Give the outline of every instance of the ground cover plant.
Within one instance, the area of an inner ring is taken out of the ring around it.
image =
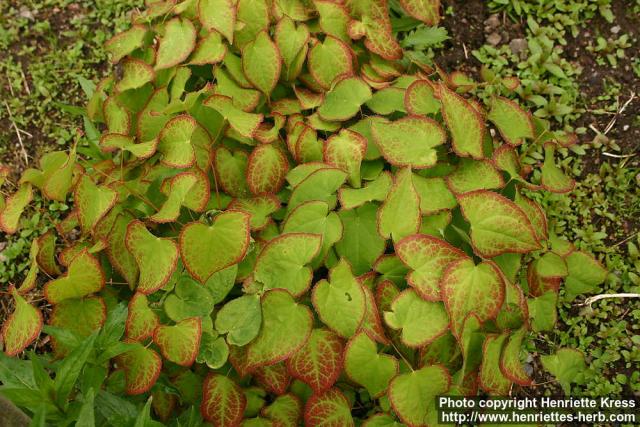
[[[118,71],[94,88],[86,117],[104,131],[98,138],[88,133],[69,151],[46,154],[39,170],[26,170],[19,190],[5,200],[0,222],[5,233],[17,232],[21,212],[36,192],[53,201],[73,200],[74,211],[34,243],[28,279],[11,291],[17,309],[2,329],[6,354],[17,355],[39,335],[43,317],[33,300],[43,296],[53,308],[44,331],[51,341],[52,355],[32,355],[30,363],[4,358],[4,393],[34,415],[54,422],[96,418],[99,424],[134,422],[138,404],[154,407],[155,418],[199,425],[200,416],[216,425],[295,425],[302,417],[308,425],[348,425],[367,418],[369,425],[433,423],[433,397],[438,394],[508,394],[512,383],[531,384],[521,362],[526,331],[552,329],[557,293],[563,281],[565,295],[591,292],[607,274],[593,258],[548,231],[544,214],[528,195],[538,191],[567,192],[575,185],[555,165],[555,153],[576,143],[573,135],[556,131],[503,96],[519,88],[519,80],[486,74],[483,82],[405,59],[392,33],[386,7],[364,1],[342,5],[320,0],[311,5],[294,2],[259,3],[190,2],[175,4],[155,3],[134,18],[134,27],[107,43]],[[581,360],[580,354],[566,348],[543,361],[567,388],[574,377],[558,367]],[[426,2],[404,2],[407,12],[432,25],[438,21],[438,7]],[[545,153],[540,170],[523,163],[536,149]],[[475,100],[467,94],[476,87],[491,87],[492,95]],[[143,395],[123,402],[121,395]]]

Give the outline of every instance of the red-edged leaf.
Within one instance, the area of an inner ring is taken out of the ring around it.
[[[58,279],[52,280],[45,284],[44,289],[45,298],[52,304],[56,304],[66,299],[83,297],[99,291],[105,286],[105,279],[103,271],[99,261],[84,248],[78,255],[73,258],[67,272]]]
[[[139,271],[135,259],[131,253],[127,248],[125,242],[127,226],[134,218],[129,214],[119,214],[116,219],[109,233],[108,238],[106,252],[110,262],[119,274],[132,286],[137,284]]]
[[[298,397],[292,394],[285,394],[287,395],[278,396],[271,405],[262,409],[261,414],[271,420],[273,424],[273,427],[298,427],[299,425],[302,414],[302,405]]]
[[[37,239],[38,251],[36,258],[37,263],[40,268],[49,275],[54,276],[61,274],[61,272],[56,262],[55,255],[55,248],[56,236],[53,230],[50,230]]]
[[[248,161],[248,156],[246,152],[240,150],[232,151],[224,147],[218,147],[214,153],[214,169],[216,177],[216,182],[221,186],[223,191],[233,197],[246,197],[250,195],[250,191],[246,179],[246,173]]]
[[[8,234],[14,234],[18,229],[19,221],[24,209],[33,199],[33,195],[32,186],[29,184],[22,184],[18,190],[7,199],[4,208],[0,213],[0,229]]]
[[[410,166],[397,171],[395,176],[393,185],[385,201],[378,210],[378,231],[381,237],[387,239],[392,238],[395,242],[409,235],[414,234],[419,230],[421,217],[420,206],[420,201],[412,180],[412,174]]]
[[[198,16],[203,26],[208,29],[217,31],[221,34],[231,43],[233,43],[233,37],[236,21],[236,8],[233,0],[200,0],[198,3]]]
[[[117,199],[117,193],[111,189],[104,186],[97,186],[87,175],[83,175],[77,185],[75,190],[74,197],[75,206],[78,212],[78,219],[83,232],[87,233],[93,230],[95,226],[108,212],[114,205]]]
[[[285,364],[281,362],[277,364],[268,366],[260,367],[255,370],[253,374],[257,381],[267,392],[279,395],[283,395],[287,390],[291,381],[291,377]]]
[[[343,129],[339,133],[335,134],[328,138],[324,145],[323,152],[324,162],[341,169],[347,173],[349,177],[349,181],[352,187],[356,188],[360,188],[360,166],[366,152],[367,146],[367,141],[365,137],[358,133],[347,129]]]
[[[338,335],[330,331],[323,329],[314,329],[311,334],[306,344],[295,353],[286,363],[289,371],[292,376],[306,383],[313,389],[315,393],[320,393],[331,388],[338,378],[342,370],[343,364],[343,343]]]
[[[500,368],[500,359],[506,339],[508,338],[508,333],[504,333],[500,335],[491,335],[487,336],[483,346],[483,358],[478,379],[480,387],[489,394],[504,396],[508,394],[511,386],[511,382],[502,372]]]
[[[365,296],[366,309],[364,317],[359,330],[367,334],[372,339],[382,344],[388,344],[389,342],[388,338],[386,337],[380,316],[380,312],[377,306],[373,291],[363,284],[362,288]]]
[[[435,92],[432,83],[427,80],[417,80],[407,87],[404,97],[404,102],[405,108],[410,114],[421,115],[425,115],[436,114],[441,108],[440,103],[434,96]]]
[[[164,34],[160,40],[156,56],[156,63],[155,68],[159,70],[172,67],[186,60],[194,48],[196,41],[196,30],[193,24],[190,20],[176,17],[168,21],[164,26]]]
[[[483,149],[484,138],[486,128],[481,114],[466,100],[462,97],[446,87],[443,83],[437,86],[436,93],[442,104],[442,110],[443,116],[452,135],[452,142],[454,151],[460,156],[469,156],[478,159],[484,158]]]
[[[327,90],[331,88],[333,82],[339,77],[345,77],[353,74],[353,59],[349,46],[339,39],[329,35],[321,42],[316,40],[314,45],[310,50],[308,56],[308,67],[311,74],[320,86]]]
[[[135,344],[135,348],[120,355],[116,358],[117,365],[123,368],[125,375],[125,389],[128,394],[133,395],[145,393],[150,390],[157,380],[160,374],[162,366],[162,361],[161,356],[154,351],[140,344]]]
[[[515,102],[503,97],[496,97],[491,102],[491,109],[487,117],[492,122],[495,124],[503,138],[509,144],[515,146],[520,145],[526,139],[535,139],[535,130],[531,114],[525,111]]]
[[[130,340],[141,341],[152,336],[154,331],[159,323],[158,316],[150,309],[146,295],[137,291],[130,300],[128,306],[127,319],[125,325],[125,334]]]
[[[204,419],[212,423],[216,426],[224,426],[235,427],[240,425],[247,403],[246,397],[242,391],[232,380],[222,375],[211,372],[204,381],[203,386],[203,397],[200,409]]]
[[[454,172],[446,177],[447,184],[452,192],[458,194],[483,189],[496,189],[504,187],[505,183],[501,174],[490,160],[476,160],[463,158]]]
[[[190,318],[181,321],[172,326],[161,325],[156,328],[153,334],[153,340],[159,347],[164,358],[179,365],[188,367],[192,365],[198,353],[200,345],[201,329],[201,318]]]
[[[436,26],[440,19],[440,0],[400,0],[400,3],[403,9],[411,16],[422,21],[429,26]]]
[[[15,288],[11,288],[11,293],[15,302],[15,308],[13,312],[5,322],[2,328],[2,339],[4,346],[4,352],[9,356],[16,356],[21,352],[37,338],[42,328],[43,322],[43,318],[42,314],[38,309],[27,303],[25,299],[19,295]]]
[[[55,305],[50,315],[49,322],[52,326],[62,328],[72,333],[78,337],[85,338],[92,334],[103,326],[107,316],[107,308],[103,297],[91,297],[89,298],[81,298],[67,299]],[[74,349],[58,341],[55,337],[51,337],[53,347],[57,357],[64,357]]]
[[[339,390],[334,388],[319,394],[314,394],[307,402],[304,409],[304,416],[305,426],[312,427],[350,427],[355,426],[354,421],[351,415],[351,406],[345,396]]]
[[[401,330],[400,336],[402,343],[409,347],[416,348],[422,347],[430,343],[448,330],[449,324],[449,317],[443,304],[439,302],[427,301],[423,299],[413,290],[405,290],[396,297],[391,305],[390,310],[384,313],[385,321],[392,329]]]
[[[249,158],[247,168],[247,183],[252,193],[256,195],[263,194],[274,194],[278,192],[284,183],[285,177],[289,169],[289,165],[286,157],[282,151],[273,144],[261,144],[254,149]]]
[[[275,87],[279,79],[282,65],[282,59],[278,47],[271,39],[266,30],[260,32],[255,39],[244,47],[242,55],[242,64],[245,76],[253,85],[267,96],[269,96]]]
[[[532,380],[523,368],[520,358],[521,347],[527,331],[523,328],[510,335],[507,342],[502,351],[500,359],[500,370],[508,379],[522,386],[528,386],[532,384]]]

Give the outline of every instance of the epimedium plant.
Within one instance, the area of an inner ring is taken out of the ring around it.
[[[538,191],[569,192],[574,184],[554,163],[556,149],[574,144],[575,136],[555,131],[506,97],[520,82],[491,75],[492,95],[481,101],[467,95],[476,84],[465,75],[407,59],[392,33],[386,1],[274,0],[174,0],[148,2],[147,9],[132,16],[133,26],[107,43],[116,71],[96,86],[85,112],[89,129],[102,129],[98,140],[90,133],[68,152],[47,153],[36,168],[24,172],[17,191],[1,203],[0,228],[9,235],[19,230],[21,214],[37,191],[54,202],[72,199],[73,211],[32,244],[30,269],[22,285],[10,289],[16,308],[1,330],[6,356],[17,356],[44,333],[51,351],[27,361],[1,357],[2,393],[33,414],[64,425],[80,420],[101,425],[154,424],[150,417],[175,425],[258,426],[348,426],[436,425],[436,395],[507,395],[513,385],[533,383],[523,366],[524,343],[530,332],[553,328],[560,285],[566,298],[593,291],[607,276],[599,262],[548,231],[544,212],[528,195]],[[582,354],[566,349],[542,361],[568,388],[579,374],[572,362]],[[400,0],[407,14],[431,26],[439,22],[439,1]],[[535,168],[523,162],[531,151],[541,148],[545,157]],[[52,307],[43,330],[42,297]]]

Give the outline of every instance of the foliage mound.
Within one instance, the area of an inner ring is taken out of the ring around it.
[[[0,226],[7,234],[18,231],[21,214],[38,190],[48,200],[73,200],[74,211],[32,244],[30,271],[21,286],[11,288],[16,309],[1,331],[6,355],[17,356],[44,332],[51,345],[45,357],[32,354],[27,375],[22,362],[2,356],[3,393],[33,414],[61,424],[86,417],[100,425],[126,425],[140,419],[135,405],[148,401],[141,414],[182,425],[253,426],[348,426],[365,419],[368,426],[436,424],[435,395],[507,395],[513,384],[532,384],[522,362],[528,332],[553,328],[558,290],[563,281],[569,297],[591,291],[607,274],[596,260],[548,232],[544,212],[527,194],[538,191],[568,192],[574,185],[555,164],[554,150],[574,144],[575,136],[554,131],[506,97],[520,82],[483,73],[483,82],[406,59],[392,32],[386,2],[377,0],[237,0],[151,1],[146,10],[133,16],[133,26],[107,43],[116,71],[97,86],[87,107],[87,120],[102,130],[98,141],[88,133],[68,152],[51,152],[42,158],[39,170],[26,170],[15,193],[1,202]],[[431,26],[439,21],[439,1],[401,0],[407,13]],[[582,357],[567,349],[547,359],[561,378],[566,358]],[[521,161],[537,148],[544,151],[544,161],[533,167]],[[491,87],[492,96],[482,102],[468,95],[477,86]],[[43,317],[41,297],[53,308]]]

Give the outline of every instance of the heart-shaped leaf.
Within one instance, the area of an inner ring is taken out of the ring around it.
[[[278,363],[278,364],[267,366],[257,368],[253,373],[259,385],[264,388],[267,392],[279,395],[284,395],[289,387],[291,381],[291,377],[286,366],[283,362]]]
[[[164,34],[160,40],[156,56],[156,62],[155,66],[156,70],[160,70],[172,67],[186,60],[195,47],[196,39],[196,30],[192,22],[189,20],[176,17],[168,21],[164,26]]]
[[[260,254],[256,263],[254,271],[254,279],[263,284],[266,289],[283,288],[289,291],[292,295],[297,296],[304,294],[307,290],[311,282],[313,274],[312,269],[307,266],[319,252],[323,240],[319,234],[299,233],[286,233],[270,241]]]
[[[404,97],[404,104],[407,111],[412,114],[417,115],[427,115],[436,114],[440,109],[440,103],[434,96],[435,92],[432,83],[427,80],[416,80],[406,89]]]
[[[544,188],[551,192],[560,193],[566,193],[572,191],[575,186],[575,181],[564,174],[558,167],[555,162],[555,147],[551,144],[545,144],[544,148],[545,156],[544,162],[542,168],[541,182]]]
[[[493,189],[502,188],[505,184],[501,174],[494,166],[490,160],[476,160],[463,158],[455,171],[446,178],[447,184],[451,191],[457,194],[484,189]]]
[[[262,320],[262,312],[259,297],[256,295],[246,295],[227,302],[220,310],[217,314],[215,322],[215,329],[221,334],[227,334],[227,342],[232,345],[239,346],[244,346],[254,339],[259,333]]]
[[[470,103],[462,97],[442,84],[436,87],[436,93],[442,104],[442,113],[452,136],[452,143],[454,151],[460,156],[468,156],[478,159],[484,158],[483,147],[485,132],[485,126],[482,117]]]
[[[280,201],[273,195],[264,195],[251,198],[245,198],[235,199],[229,204],[228,209],[242,211],[250,215],[250,226],[252,231],[259,231],[263,229],[268,225],[270,217],[280,206]]]
[[[338,192],[338,198],[343,209],[348,210],[356,208],[363,205],[368,202],[377,201],[384,201],[392,185],[392,179],[390,174],[386,170],[374,180],[365,185],[365,187],[356,189],[345,187],[340,188]]]
[[[247,365],[249,369],[261,366],[274,364],[287,359],[301,348],[307,341],[312,330],[313,317],[310,310],[306,306],[296,303],[292,296],[286,291],[281,289],[274,289],[264,294],[261,301],[263,322],[258,337],[247,346]]]
[[[326,201],[332,209],[335,205],[337,199],[335,195],[336,191],[341,187],[347,177],[346,173],[339,169],[335,168],[320,166],[317,170],[313,171],[304,179],[296,185],[289,200],[288,207],[289,211],[293,210],[297,206],[307,201]]]
[[[568,269],[568,274],[565,280],[566,296],[567,300],[572,300],[578,295],[584,293],[591,293],[606,279],[608,272],[593,256],[581,251],[574,251],[565,258]]]
[[[134,341],[141,341],[152,336],[159,323],[158,317],[152,309],[148,305],[148,298],[142,293],[136,292],[129,302],[125,331],[127,338]]]
[[[315,45],[309,50],[308,66],[311,74],[318,84],[326,90],[330,89],[332,84],[336,78],[351,76],[353,73],[353,61],[350,49],[343,41],[331,36],[327,36],[323,42],[315,40]]]
[[[349,119],[356,115],[362,105],[372,97],[372,93],[370,87],[362,80],[356,77],[346,77],[335,84],[331,90],[327,93],[324,101],[317,111],[319,115],[323,120],[330,121],[344,121]]]
[[[500,359],[500,370],[509,380],[523,386],[527,386],[532,384],[532,382],[525,370],[521,361],[520,356],[523,341],[527,333],[526,329],[522,328],[508,336],[508,340],[503,349]]]
[[[246,77],[249,82],[267,96],[269,96],[275,87],[279,79],[282,65],[282,59],[277,46],[271,39],[267,31],[261,31],[254,40],[245,46],[242,53],[242,66]]]
[[[159,347],[164,358],[181,366],[191,366],[195,360],[200,346],[201,330],[201,318],[190,318],[181,321],[172,326],[160,325],[156,328],[153,334],[153,340]]]
[[[494,123],[504,140],[509,144],[515,146],[520,145],[526,139],[535,139],[535,131],[531,115],[523,110],[516,102],[503,97],[497,97],[491,100],[491,108],[487,118]]]
[[[80,298],[100,291],[105,286],[105,279],[103,271],[99,261],[84,248],[71,262],[66,273],[58,279],[52,280],[46,283],[44,287],[44,294],[46,299],[53,304],[57,304],[66,299],[73,298]]]
[[[204,101],[203,105],[217,111],[224,119],[228,121],[232,128],[242,136],[249,138],[253,137],[263,119],[263,115],[245,112],[241,109],[235,106],[233,101],[230,97],[221,95],[213,95]]]
[[[366,152],[367,146],[367,142],[366,138],[356,132],[347,129],[343,130],[327,139],[324,145],[323,152],[324,162],[345,171],[348,175],[351,186],[355,188],[359,188],[361,184],[360,175],[360,166]]]
[[[101,328],[105,323],[107,316],[107,308],[103,297],[90,297],[88,298],[77,298],[67,299],[54,306],[49,319],[49,324],[56,327],[65,329],[73,334],[76,338],[86,338]],[[52,336],[52,343],[56,356],[60,358],[65,357],[74,350],[75,346],[67,343]]]
[[[297,397],[291,393],[276,397],[272,404],[262,409],[261,414],[269,419],[273,421],[274,425],[278,427],[296,427],[299,425],[302,414],[302,405]]]
[[[147,28],[143,25],[134,25],[129,30],[119,33],[107,41],[104,46],[106,51],[111,54],[111,62],[116,63],[135,50],[143,46],[144,41],[147,34]]]
[[[429,26],[436,26],[440,19],[440,0],[400,0],[400,3],[403,9],[411,16],[422,21]]]
[[[174,321],[178,322],[193,317],[201,317],[208,316],[213,311],[214,302],[209,290],[185,274],[179,278],[174,288],[174,292],[168,295],[164,301],[164,309],[168,316]]]
[[[117,199],[117,193],[108,187],[96,185],[88,176],[83,175],[77,185],[75,191],[74,198],[78,213],[78,219],[83,232],[87,233],[93,230],[95,226],[108,212],[114,205]]]
[[[198,3],[198,17],[203,26],[209,30],[214,30],[221,34],[231,43],[233,43],[233,38],[236,21],[236,9],[233,0],[200,0]]]
[[[445,210],[453,209],[457,204],[456,198],[448,187],[444,178],[439,177],[429,178],[425,178],[414,173],[412,180],[420,199],[420,210],[423,215],[430,215]]]
[[[487,336],[483,346],[483,357],[480,369],[480,373],[478,378],[480,387],[488,393],[499,395],[507,395],[511,386],[511,382],[502,372],[500,368],[500,360],[504,345],[508,337],[508,333],[504,333],[500,335],[491,335]]]
[[[421,216],[420,209],[420,200],[412,180],[412,173],[410,167],[397,170],[393,185],[385,201],[378,210],[378,231],[381,236],[386,239],[392,238],[395,242],[409,235],[417,233],[419,229]]]
[[[247,399],[238,385],[230,379],[222,375],[211,372],[204,381],[202,402],[200,407],[201,413],[204,419],[216,425],[223,426],[239,426],[242,420],[244,411],[247,405]]]
[[[329,280],[323,280],[314,285],[312,296],[313,305],[323,323],[341,336],[347,338],[355,334],[364,317],[366,306],[364,293],[360,284],[354,277],[350,266],[346,260],[341,260],[329,273]]]
[[[203,284],[212,274],[239,262],[244,257],[249,246],[250,232],[249,215],[239,211],[227,211],[217,216],[210,227],[200,222],[192,222],[184,227],[180,235],[180,250],[183,263],[192,276]]]
[[[137,89],[154,80],[155,76],[155,73],[152,67],[143,61],[135,58],[128,58],[122,62],[122,77],[116,85],[116,90],[119,92],[123,92],[129,90]]]
[[[233,197],[243,198],[251,195],[246,179],[246,171],[248,163],[248,156],[245,151],[238,150],[233,152],[224,147],[220,147],[214,151],[214,168],[216,176],[216,180],[222,188],[224,192]]]
[[[407,166],[418,169],[432,167],[437,161],[436,147],[443,144],[446,139],[446,133],[438,123],[431,119],[419,116],[409,116],[392,122],[384,119],[377,119],[372,122],[371,129],[374,140],[385,159],[394,166],[402,167]]]
[[[359,333],[352,337],[347,346],[345,353],[345,372],[353,381],[365,387],[372,397],[377,397],[384,393],[388,387],[391,379],[397,375],[399,366],[397,361],[393,356],[378,353],[376,342],[363,333]]]
[[[409,347],[422,347],[428,344],[443,334],[448,330],[449,322],[449,318],[444,306],[441,302],[437,302],[427,301],[420,298],[416,292],[412,290],[405,290],[394,300],[391,306],[391,310],[384,313],[385,322],[392,328],[401,330],[401,339],[403,343]]]
[[[343,343],[339,336],[332,332],[324,329],[314,329],[305,345],[302,347],[286,361],[287,368],[292,376],[306,383],[313,389],[315,393],[321,393],[329,389],[334,385],[341,373],[343,366]]]
[[[13,287],[11,293],[15,302],[15,307],[13,312],[5,322],[2,328],[2,340],[4,344],[4,352],[9,356],[15,356],[19,354],[37,338],[42,328],[43,322],[43,317],[41,312],[30,304],[22,297],[18,293]]]
[[[254,149],[249,158],[247,169],[247,183],[252,193],[256,195],[265,194],[274,194],[278,192],[284,183],[286,175],[289,169],[289,165],[286,157],[282,151],[273,144],[261,144]]]
[[[157,380],[160,374],[162,366],[162,361],[161,356],[151,349],[146,347],[141,344],[135,343],[132,349],[118,356],[116,359],[117,364],[123,368],[125,375],[125,389],[127,394],[134,395],[145,393],[151,389]]]
[[[176,243],[169,239],[157,237],[147,230],[146,226],[140,221],[136,220],[128,224],[125,239],[125,243],[127,248],[131,253],[135,259],[139,269],[139,277],[137,290],[144,294],[149,295],[161,288],[168,282],[176,267],[178,259],[178,248]]]
[[[351,427],[355,426],[354,421],[351,415],[351,405],[345,396],[338,389],[334,388],[321,393],[312,395],[307,402],[304,409],[304,420],[306,426],[315,427],[328,427],[332,426]]]
[[[281,55],[283,63],[282,78],[287,81],[293,81],[300,73],[307,55],[308,48],[307,44],[310,36],[308,27],[303,23],[295,23],[291,18],[284,16],[278,23],[275,30],[275,41]]]
[[[367,203],[360,207],[352,210],[342,210],[338,213],[344,228],[342,239],[336,243],[336,251],[343,258],[349,261],[356,275],[364,274],[370,270],[372,264],[384,253],[386,245],[385,240],[377,233],[377,205],[373,203]]]
[[[192,166],[195,161],[195,152],[191,140],[197,124],[193,118],[187,115],[181,115],[173,118],[166,123],[159,136],[158,151],[163,154],[162,161],[168,166],[176,168],[186,168]]]
[[[453,261],[467,257],[463,252],[443,240],[424,234],[417,234],[405,237],[395,245],[396,253],[402,262],[412,270],[407,276],[407,281],[421,297],[429,301],[440,301],[440,281],[447,266]]]

